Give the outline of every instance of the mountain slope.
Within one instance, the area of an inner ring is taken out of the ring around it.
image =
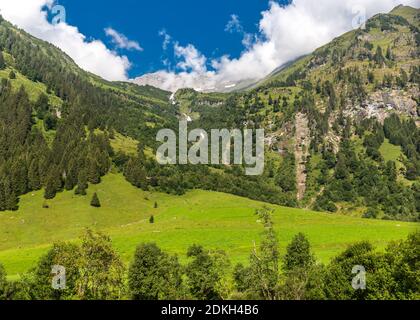
[[[204,93],[186,94],[183,90],[177,94],[182,110],[195,121],[190,125],[208,128],[215,122],[222,125],[235,128],[249,127],[266,129],[269,159],[266,166],[265,178],[281,188],[283,192],[299,200],[299,205],[322,210],[375,217],[406,219],[418,219],[420,208],[419,198],[420,148],[419,127],[420,121],[419,96],[419,36],[418,21],[419,9],[399,6],[389,14],[379,14],[368,21],[365,29],[355,30],[342,35],[313,53],[279,69],[248,92],[225,95],[220,104],[204,103],[189,104],[184,101],[205,101]],[[389,143],[402,152],[390,162],[386,150]],[[308,119],[308,124],[302,127],[303,122],[298,119]],[[295,172],[295,177],[291,178],[290,172]],[[370,184],[369,179],[375,182],[376,186]]]

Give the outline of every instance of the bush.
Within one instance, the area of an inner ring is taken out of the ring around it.
[[[367,209],[363,216],[363,218],[370,219],[375,219],[379,217],[380,211],[378,209],[374,208],[371,208]]]

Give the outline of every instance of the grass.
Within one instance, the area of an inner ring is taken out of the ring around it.
[[[0,70],[0,79],[3,78],[10,80],[13,90],[15,91],[19,90],[22,85],[28,94],[30,100],[34,102],[38,99],[39,95],[42,93],[46,94],[48,88],[42,83],[38,82],[34,82],[30,80],[26,77],[21,74],[16,70],[11,68],[5,68],[4,70]],[[62,105],[62,100],[56,96],[52,94],[48,94],[50,104],[54,107],[58,107]],[[9,75],[12,70],[16,73],[16,79],[8,79]]]
[[[379,150],[385,161],[385,162],[390,161],[391,161],[395,162],[397,170],[400,172],[401,169],[405,169],[405,165],[401,162],[401,158],[405,157],[402,150],[401,146],[397,146],[390,143],[388,139],[385,139],[384,143],[381,146]],[[398,180],[404,184],[408,186],[412,185],[413,182],[408,180],[401,174],[399,174]]]
[[[111,145],[114,151],[117,152],[121,152],[125,153],[129,155],[136,155],[138,151],[138,141],[130,137],[125,136],[117,132],[116,132],[113,139],[110,140]]]
[[[388,139],[385,139],[385,140],[381,147],[380,146],[380,151],[386,162],[389,161],[393,161],[399,163],[400,163],[399,159],[402,154],[402,150],[400,146],[396,146],[391,144]]]
[[[143,242],[155,242],[166,250],[180,255],[181,260],[185,259],[185,251],[193,243],[201,244],[208,248],[218,248],[226,250],[233,262],[247,262],[254,241],[258,241],[262,228],[254,213],[256,209],[262,207],[262,203],[226,194],[196,190],[179,197],[153,192],[145,192],[130,186],[119,173],[111,173],[103,178],[102,184],[90,186],[87,197],[75,196],[73,192],[65,192],[58,194],[56,198],[48,202],[50,209],[42,209],[44,202],[42,190],[22,197],[19,212],[0,212],[0,260],[12,280],[35,265],[40,256],[46,252],[52,243],[59,241],[72,241],[77,239],[87,227],[108,233],[113,240],[113,244],[125,262],[130,261],[137,245]],[[282,207],[272,206],[275,210],[274,218],[282,252],[296,233],[303,232],[307,235],[319,260],[326,262],[344,249],[350,244],[362,240],[368,240],[380,248],[384,248],[389,241],[403,238],[418,228],[418,224],[389,221],[369,220]],[[97,209],[89,205],[93,192],[98,192],[102,207]],[[149,224],[149,217],[153,214],[155,218],[155,224]],[[158,209],[154,208],[154,202],[158,202]]]
[[[36,117],[35,127],[39,129],[42,133],[47,143],[51,148],[52,145],[55,137],[56,131],[54,130],[46,131],[44,124],[44,121],[37,118]]]

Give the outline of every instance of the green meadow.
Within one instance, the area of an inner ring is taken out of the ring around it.
[[[102,179],[102,184],[89,186],[88,196],[77,196],[72,192],[59,193],[56,198],[46,202],[41,191],[28,194],[21,198],[20,209],[16,212],[0,212],[0,261],[5,267],[10,278],[16,278],[36,264],[38,258],[48,250],[52,243],[59,241],[76,241],[86,228],[103,231],[111,236],[115,248],[127,263],[131,260],[136,246],[143,242],[155,242],[164,249],[177,254],[184,260],[187,248],[192,244],[200,244],[208,248],[225,250],[233,263],[240,262],[246,263],[254,244],[258,242],[263,228],[255,214],[256,209],[262,207],[263,203],[227,194],[198,190],[190,192],[183,196],[176,196],[139,190],[132,186],[119,173],[111,173]],[[380,251],[390,241],[404,238],[418,228],[418,224],[392,221],[370,220],[282,207],[273,205],[275,212],[274,218],[282,252],[295,234],[301,231],[307,235],[319,260],[326,263],[350,244],[362,240],[370,240]],[[93,192],[97,192],[101,202],[102,208],[94,208],[89,205]],[[148,220],[152,214],[156,220],[152,225]],[[50,208],[43,208],[46,203]]]

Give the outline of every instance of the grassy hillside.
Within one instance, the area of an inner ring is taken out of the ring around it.
[[[104,231],[111,235],[115,247],[126,262],[130,260],[137,245],[142,242],[152,241],[157,243],[163,248],[184,257],[187,247],[194,243],[198,243],[210,248],[220,248],[226,250],[233,262],[246,262],[254,241],[258,241],[262,228],[254,214],[255,210],[264,204],[226,194],[196,190],[180,197],[157,193],[144,192],[131,186],[121,175],[113,173],[106,176],[101,184],[89,187],[87,198],[76,196],[71,192],[59,193],[54,200],[48,201],[49,209],[43,209],[44,200],[42,191],[23,196],[21,200],[21,209],[17,212],[0,212],[0,260],[12,278],[28,270],[49,247],[52,242],[77,239],[86,227]],[[347,244],[362,240],[369,240],[381,249],[389,241],[403,238],[419,226],[416,224],[391,221],[369,220],[275,206],[275,220],[282,251],[294,235],[299,232],[307,234],[319,259],[325,262],[345,248]],[[97,192],[102,205],[100,209],[91,208],[89,204],[93,192]],[[149,224],[149,217],[153,214],[155,218],[155,224]],[[159,208],[153,208],[156,201]]]

